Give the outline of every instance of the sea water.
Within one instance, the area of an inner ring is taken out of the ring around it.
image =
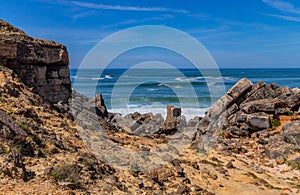
[[[287,86],[291,88],[300,87],[300,69],[221,69],[220,72],[216,71],[207,71],[203,74],[196,69],[180,69],[176,70],[170,69],[135,69],[129,71],[125,69],[108,69],[104,70],[90,69],[71,69],[71,78],[73,86],[76,90],[85,95],[91,97],[98,93],[102,93],[106,105],[109,111],[120,113],[123,115],[134,112],[146,113],[150,112],[154,113],[159,113],[166,116],[166,105],[173,105],[182,107],[182,112],[188,120],[196,116],[203,116],[206,110],[231,87],[242,78],[246,77],[254,83],[263,80],[268,84],[275,83],[281,86]],[[216,92],[212,94],[212,88]]]

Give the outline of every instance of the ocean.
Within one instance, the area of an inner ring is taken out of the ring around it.
[[[153,113],[159,113],[166,117],[166,106],[169,105],[181,106],[183,115],[188,119],[198,116],[203,116],[206,110],[231,87],[242,78],[246,77],[254,83],[263,80],[268,84],[276,83],[280,86],[287,86],[291,88],[300,87],[300,69],[220,69],[220,74],[212,70],[209,70],[202,74],[196,69],[132,69],[107,69],[103,71],[95,69],[71,69],[70,71],[72,84],[74,89],[89,97],[93,97],[97,93],[102,93],[106,105],[109,111],[125,115],[136,111],[142,113],[152,112]]]

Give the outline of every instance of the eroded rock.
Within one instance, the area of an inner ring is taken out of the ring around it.
[[[69,73],[69,64],[68,53],[66,47],[59,43],[51,41],[32,38],[22,31],[2,20],[0,20],[0,63],[5,66],[13,70],[22,79],[23,83],[30,87],[33,87],[33,91],[41,95],[43,98],[51,103],[56,103],[60,101],[67,103],[71,95],[71,83]]]
[[[181,108],[170,105],[168,105],[167,108],[167,115],[166,120],[163,125],[162,125],[157,133],[160,134],[172,134],[176,133],[179,129],[180,128],[180,124],[185,122],[185,123],[187,122],[183,120],[181,116]]]

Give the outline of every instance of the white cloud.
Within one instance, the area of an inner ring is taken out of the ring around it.
[[[273,14],[262,14],[264,15],[278,18],[289,21],[298,22],[300,22],[300,17],[296,17],[283,15]]]
[[[153,17],[149,18],[141,19],[140,20],[132,19],[124,21],[122,21],[117,23],[101,26],[104,28],[109,28],[122,26],[127,25],[139,24],[143,24],[145,22],[159,21],[163,21],[171,17],[168,14],[167,16],[163,15],[161,16]]]
[[[300,14],[300,8],[295,7],[294,5],[290,3],[285,1],[275,0],[261,0],[265,3],[271,7],[277,9],[277,10],[289,13],[296,14]]]
[[[184,13],[188,13],[188,11],[184,10],[173,9],[169,8],[161,7],[142,7],[130,6],[112,5],[108,5],[92,3],[76,1],[74,1],[70,2],[74,5],[85,8],[94,9],[110,10],[129,11],[137,11],[156,12],[171,12]]]

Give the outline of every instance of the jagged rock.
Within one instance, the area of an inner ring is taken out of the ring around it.
[[[84,109],[78,114],[77,115],[75,119],[76,123],[76,124],[84,128],[85,129],[97,131],[95,130],[102,130],[102,128],[99,122],[98,117],[95,113],[88,111],[90,110]]]
[[[14,122],[12,118],[5,113],[4,111],[0,110],[0,133],[1,137],[6,139],[11,138],[13,138],[17,136],[21,136],[26,137],[27,135],[27,133],[18,127],[18,125]]]
[[[256,131],[270,128],[270,120],[269,115],[262,113],[256,113],[248,115],[248,119],[251,131]]]
[[[202,118],[203,117],[199,117],[198,116],[194,117],[194,118],[189,120],[187,126],[190,127],[198,127],[199,125],[199,123]]]
[[[205,137],[201,135],[203,135],[203,132],[199,131],[196,131],[192,140],[190,147],[190,149],[202,151],[204,151],[204,141]]]
[[[72,92],[72,99],[71,97],[72,101],[70,102],[71,108],[70,112],[75,118],[83,108],[84,103],[85,103],[89,100],[88,97],[74,90]]]
[[[222,97],[206,112],[205,116],[201,121],[201,126],[207,126],[208,131],[212,134],[217,135],[219,131],[225,129],[228,125],[228,119],[229,115],[233,113],[237,109],[236,105],[228,111],[227,109],[232,105],[239,102],[244,98],[240,98],[247,93],[251,87],[252,83],[248,79],[244,78],[237,83]]]
[[[198,127],[202,128],[207,132],[208,140],[215,140],[218,136],[222,136],[226,138],[237,137],[249,137],[252,133],[271,128],[270,119],[275,119],[284,114],[292,114],[299,109],[300,101],[300,96],[298,88],[292,90],[287,87],[280,87],[276,84],[266,85],[266,83],[262,81],[253,85],[250,81],[244,78],[242,79],[235,85],[208,110],[203,118],[200,122]]]
[[[157,114],[153,117],[150,118],[152,119],[145,124],[143,124],[139,127],[138,127],[134,133],[136,135],[146,136],[150,136],[158,131],[161,125],[163,124],[164,120],[164,119],[161,114]]]
[[[104,130],[102,129],[111,130],[116,130],[115,126],[113,126],[109,123],[107,122],[111,119],[108,119],[109,115],[108,111],[107,110],[103,99],[101,94],[97,94],[94,98],[89,99],[85,96],[73,90],[72,97],[70,113],[78,125],[91,130]],[[109,114],[112,115],[109,117],[113,118],[114,116],[113,114]]]
[[[167,108],[167,115],[166,120],[163,125],[162,125],[157,133],[160,134],[173,134],[178,131],[180,127],[180,123],[185,121],[182,119],[181,114],[181,108],[170,105],[168,105]],[[185,122],[186,124],[186,121]]]
[[[249,114],[258,112],[273,113],[275,112],[275,106],[278,101],[279,100],[269,99],[264,99],[262,100],[257,100],[245,103],[242,103],[240,106],[241,110],[246,113]]]
[[[162,125],[164,121],[164,119],[161,114],[156,114],[153,118],[152,120],[155,125]]]
[[[231,98],[232,96],[232,101],[236,101],[237,100],[243,95],[245,95],[243,94],[249,90],[252,85],[251,81],[247,80],[249,79],[244,78],[242,79],[231,88],[227,93]]]
[[[71,83],[69,75],[69,62],[67,49],[64,45],[51,41],[32,38],[30,37],[22,31],[2,20],[0,20],[0,63],[5,66],[13,70],[17,73],[26,86],[33,87],[34,92],[39,93],[43,98],[51,103],[56,103],[60,101],[67,103],[71,95]]]
[[[90,111],[91,112],[93,112],[98,116],[102,118],[107,118],[108,116],[108,112],[103,99],[102,94],[95,94],[97,95],[90,99],[88,101],[83,103],[83,107],[84,107]]]
[[[269,146],[267,146],[265,150],[265,154],[268,158],[272,159],[276,159],[282,156],[288,156],[293,148],[294,147],[290,144],[285,142],[283,138],[281,137],[277,138],[274,138],[269,140],[270,143]]]
[[[65,103],[61,101],[60,101],[57,103],[52,105],[56,108],[57,108],[58,111],[64,113],[69,111],[69,107],[68,104]]]
[[[292,123],[288,123],[283,126],[283,134],[284,140],[288,143],[295,145],[295,147],[299,147],[300,149],[300,122],[290,122]]]

